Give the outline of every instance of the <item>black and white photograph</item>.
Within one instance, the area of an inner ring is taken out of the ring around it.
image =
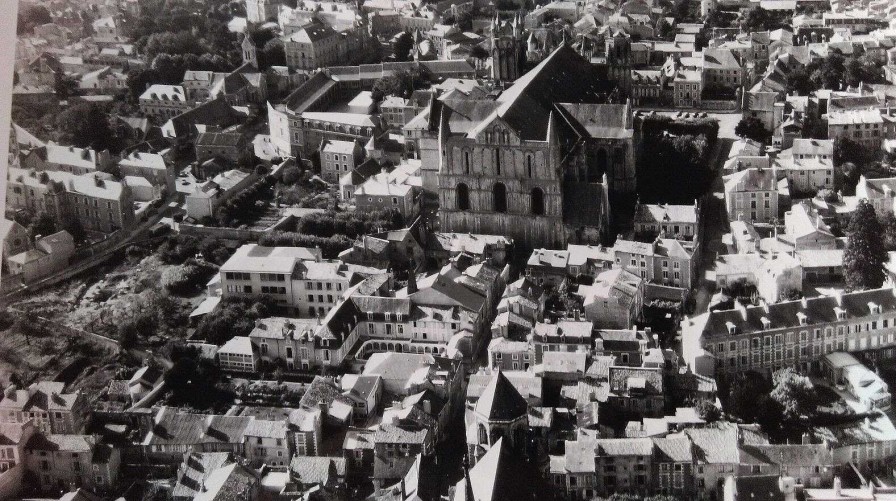
[[[8,147],[0,201],[0,501],[896,501],[896,413],[889,388],[896,383],[896,0],[0,0],[0,151]]]

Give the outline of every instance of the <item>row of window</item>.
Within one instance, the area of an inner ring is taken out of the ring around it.
[[[495,184],[492,190],[492,211],[499,213],[505,213],[508,211],[507,190],[505,185],[499,182]],[[530,213],[533,215],[545,215],[545,210],[544,191],[540,188],[536,187],[531,190],[530,195]],[[469,187],[464,183],[459,183],[456,188],[456,205],[458,210],[465,211],[471,209]]]
[[[308,297],[308,302],[315,302],[315,295],[310,294],[306,297]],[[327,301],[325,302],[329,303],[333,303],[333,295],[326,295]],[[324,301],[324,296],[322,295],[317,295],[317,302],[323,303]]]

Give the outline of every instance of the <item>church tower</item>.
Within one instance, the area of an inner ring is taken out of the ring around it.
[[[258,68],[257,53],[257,49],[251,38],[248,34],[245,34],[241,43],[241,47],[242,59],[244,64],[249,63]]]
[[[513,449],[521,453],[525,453],[526,438],[528,430],[528,404],[518,391],[500,370],[492,378],[474,407],[471,417],[476,427],[475,438],[476,442],[468,444],[468,449],[469,456],[473,462],[477,461],[489,450],[503,441]]]
[[[519,13],[515,13],[512,22],[502,24],[497,15],[492,22],[490,40],[491,44],[491,79],[500,82],[513,83],[521,74],[521,59],[526,45],[523,39],[522,26]]]
[[[626,96],[630,96],[631,80],[631,68],[632,64],[631,39],[628,33],[622,30],[618,30],[611,36],[606,39],[606,61],[608,74],[608,78],[616,83]]]

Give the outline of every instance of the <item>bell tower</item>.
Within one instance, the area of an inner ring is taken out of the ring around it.
[[[610,37],[606,38],[606,61],[608,72],[608,78],[616,83],[624,92],[625,96],[630,95],[631,81],[631,68],[632,64],[631,39],[629,35],[623,30],[618,30]]]
[[[492,22],[490,39],[491,45],[491,58],[492,62],[490,75],[492,80],[509,83],[519,78],[521,71],[521,60],[526,43],[523,39],[522,24],[519,13],[515,13],[513,20],[502,24],[497,14]]]

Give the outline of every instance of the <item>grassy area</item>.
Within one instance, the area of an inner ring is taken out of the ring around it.
[[[164,264],[156,254],[140,259],[121,259],[96,269],[92,275],[72,280],[11,304],[12,311],[26,311],[57,322],[115,339],[120,338],[122,325],[133,325],[141,333],[136,337],[134,348],[161,347],[170,340],[185,338],[187,333],[187,315],[205,298],[201,288],[184,296],[170,294],[161,286],[164,272],[183,266],[179,264]],[[49,332],[27,338],[15,324],[0,333],[0,383],[7,383],[14,372],[25,382],[58,378],[95,396],[114,377],[119,368],[141,366],[145,360],[132,360],[100,348],[94,344],[78,339],[61,338]],[[80,356],[87,362],[78,362]]]
[[[9,383],[13,373],[25,384],[41,380],[58,380],[70,383],[70,388],[83,390],[87,395],[94,396],[107,385],[118,364],[116,354],[76,338],[60,338],[49,333],[45,336],[26,336],[14,325],[0,333],[0,380],[4,385]]]

